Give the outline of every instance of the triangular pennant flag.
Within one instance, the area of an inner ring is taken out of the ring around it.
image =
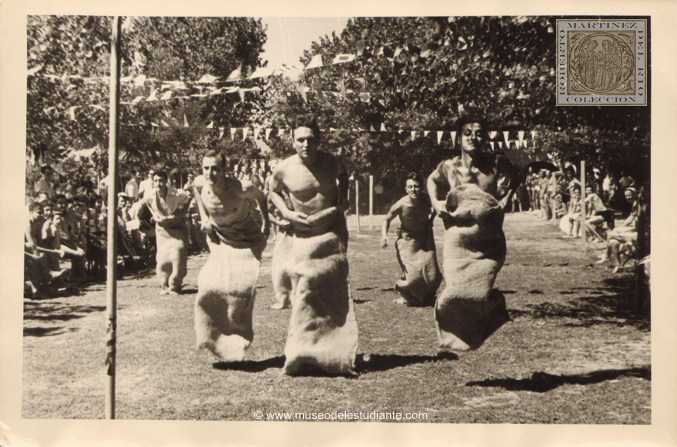
[[[310,69],[314,68],[321,67],[323,66],[322,59],[322,55],[318,54],[314,56],[313,57],[309,63],[305,68],[306,69]]]
[[[411,131],[411,135],[412,141],[415,140],[416,136],[416,131]]]
[[[495,151],[494,142],[495,141],[489,141],[491,148],[492,152]]]
[[[444,132],[442,131],[437,131],[437,143],[440,144],[441,142],[442,137]]]
[[[145,100],[145,97],[141,96],[138,96],[134,98],[131,103],[132,104],[134,105],[139,103],[141,100]]]
[[[430,131],[425,130],[424,132],[423,130],[424,138],[427,137],[430,132]]]
[[[272,128],[266,128],[265,133],[265,140],[267,141],[272,130]]]
[[[242,72],[241,74],[242,68],[242,64],[239,64],[237,68],[230,73],[226,79],[226,82],[230,82],[237,81],[242,79]]]
[[[384,100],[382,99],[381,98],[378,102],[384,107],[386,107],[386,104]]]
[[[43,68],[44,64],[42,65],[40,65],[28,70],[27,74],[30,76],[32,76],[34,75]]]
[[[376,131],[373,126],[374,125],[370,123],[370,127],[369,131],[371,132],[375,132]]]
[[[518,130],[518,135],[519,147],[521,147],[523,146],[524,138],[525,131],[521,131],[523,130],[519,131]]]
[[[451,135],[452,143],[455,144],[456,142],[456,133],[458,132],[454,131],[451,131]]]
[[[499,147],[499,149],[502,149],[503,147],[503,143],[502,141],[498,141],[497,143]]]
[[[504,140],[506,143],[506,145],[509,140],[509,131],[504,131],[502,132],[504,136]]]
[[[402,52],[402,48],[401,47],[397,47],[394,53],[393,58],[395,58]]]
[[[202,84],[210,84],[215,82],[218,78],[209,74],[204,74],[197,82],[197,83]]]
[[[375,52],[375,56],[380,56],[384,54],[383,47],[381,47]]]
[[[245,127],[243,127],[242,130],[243,135],[242,136],[242,141],[245,141],[247,139],[249,131],[249,128]]]
[[[214,127],[214,123],[213,121],[209,121],[211,122],[205,127],[210,129]]]
[[[90,107],[91,107],[98,110],[106,112],[104,111],[106,110],[102,107],[98,105],[90,105]]]
[[[153,88],[149,96],[146,100],[148,102],[157,101],[158,99],[156,95],[156,90],[157,89]]]
[[[245,94],[246,90],[244,89],[240,89],[239,88],[238,93],[240,97],[241,102],[244,103],[245,101]]]
[[[160,123],[162,127],[170,127],[170,126],[164,119],[160,119]]]
[[[221,127],[219,129],[219,135],[218,139],[220,140],[222,137],[224,133],[224,129],[225,128]]]
[[[234,139],[235,133],[237,130],[237,128],[230,128],[230,131],[231,141],[235,140]]]
[[[140,87],[144,85],[146,80],[146,76],[142,74],[140,75],[134,79],[134,83],[135,85]]]
[[[338,130],[337,129],[332,127],[329,128],[330,132],[334,132]]]
[[[270,76],[274,74],[275,70],[272,68],[264,67],[263,67],[256,69],[249,77],[249,79],[251,79]]]
[[[184,120],[183,127],[190,127],[185,114],[184,112]]]
[[[531,131],[530,133],[533,141],[534,140],[536,139],[536,133],[537,135],[536,131]]]
[[[166,92],[165,92],[161,98],[161,100],[167,100],[171,99],[172,95],[173,92],[170,90]]]
[[[494,140],[495,139],[497,135],[497,131],[489,131],[489,136],[491,140]]]
[[[384,123],[381,123],[381,126],[380,131],[384,132],[387,131],[387,130]]]
[[[338,86],[340,90],[340,95],[345,98],[346,98],[346,91],[345,82],[346,81],[343,80],[339,81]]]

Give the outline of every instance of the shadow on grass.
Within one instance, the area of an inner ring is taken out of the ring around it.
[[[37,337],[58,335],[64,332],[62,327],[52,327],[48,328],[42,327],[36,327],[32,328],[23,328],[23,336],[32,336]]]
[[[49,321],[68,321],[74,319],[81,318],[93,312],[101,312],[106,310],[106,306],[70,305],[64,305],[59,302],[24,302],[24,320]],[[39,334],[30,334],[33,335],[41,335]]]
[[[532,377],[527,379],[515,379],[511,378],[497,379],[488,379],[481,381],[468,382],[464,386],[499,387],[511,391],[519,391],[546,392],[566,384],[588,385],[616,379],[620,377],[636,377],[651,381],[651,370],[650,366],[615,370],[601,370],[583,374],[563,375],[554,375],[539,371],[532,374]]]
[[[590,327],[603,324],[620,326],[634,326],[639,330],[646,331],[650,330],[650,316],[648,310],[648,298],[642,298],[638,301],[635,295],[635,278],[631,275],[610,278],[603,281],[605,285],[596,291],[586,290],[587,296],[572,299],[565,303],[555,302],[547,302],[526,305],[530,310],[523,310],[509,309],[512,318],[526,316],[536,319],[561,318],[577,319],[579,322],[566,323],[565,326],[574,327]],[[568,291],[559,291],[560,296],[574,294],[577,289],[588,289],[586,288],[575,287]],[[638,313],[637,308],[646,310]]]
[[[458,356],[451,352],[441,352],[434,356],[426,355],[405,355],[393,354],[383,355],[379,354],[363,355],[358,355],[356,365],[356,372],[360,373],[384,371],[413,364],[436,362],[443,360],[457,360]]]
[[[222,370],[233,370],[247,372],[261,372],[271,368],[281,368],[284,366],[285,358],[284,356],[277,356],[272,358],[259,361],[248,360],[236,362],[217,362],[212,365],[215,369]]]

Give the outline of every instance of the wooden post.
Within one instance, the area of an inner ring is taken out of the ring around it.
[[[107,322],[106,360],[107,387],[105,398],[105,419],[115,419],[115,382],[116,348],[116,301],[117,241],[116,214],[118,153],[117,148],[117,136],[119,128],[118,115],[119,110],[120,72],[120,40],[121,24],[120,17],[116,16],[113,20],[111,43],[110,88],[109,135],[109,170],[107,225]]]
[[[359,233],[361,232],[360,223],[359,199],[359,182],[357,178],[355,178],[355,199],[356,207],[357,227],[357,232]]]
[[[369,217],[370,229],[373,228],[373,196],[374,180],[373,175],[369,175]]]

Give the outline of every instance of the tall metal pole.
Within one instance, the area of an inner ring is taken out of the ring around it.
[[[584,249],[587,249],[587,234],[588,234],[586,226],[585,200],[586,176],[585,162],[584,159],[581,163],[581,181],[580,179],[581,187],[581,206],[580,221],[580,225],[582,232],[582,242]]]
[[[355,178],[355,200],[356,206],[357,228],[357,233],[361,233],[360,222],[359,200],[359,182],[357,178]]]
[[[374,183],[374,179],[373,175],[369,175],[369,211],[370,229],[373,228],[373,195]]]
[[[109,131],[109,158],[107,216],[107,319],[106,363],[107,385],[105,399],[105,419],[115,419],[115,378],[116,356],[116,327],[117,323],[116,302],[117,241],[116,214],[118,153],[117,148],[117,137],[119,126],[118,122],[120,81],[120,40],[121,24],[120,17],[116,16],[113,20],[111,44]]]

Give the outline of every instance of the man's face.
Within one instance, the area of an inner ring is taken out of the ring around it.
[[[410,179],[408,180],[407,180],[405,185],[405,189],[410,198],[415,199],[419,196],[420,190],[420,184],[419,182],[415,180]]]
[[[149,178],[152,182],[155,175],[155,171],[154,170],[150,170],[152,171],[149,171]]]
[[[167,186],[167,179],[163,177],[156,174],[156,175],[153,176],[153,184],[154,188],[158,190],[162,193],[166,192]]]
[[[217,185],[221,183],[225,178],[224,166],[220,164],[218,159],[215,157],[204,157],[202,165],[203,174],[207,183],[211,185]]]
[[[634,193],[631,191],[626,190],[625,192],[624,190],[624,196],[628,202],[633,202],[634,200]]]
[[[461,131],[461,149],[465,152],[472,153],[476,151],[481,151],[484,144],[484,131],[480,123],[469,123],[464,125]]]
[[[43,209],[43,211],[44,217],[48,219],[52,217],[52,213],[53,211],[51,206],[45,206]]]
[[[586,196],[592,195],[593,191],[591,187],[586,187],[585,190]]]
[[[310,128],[304,127],[300,127],[294,130],[294,147],[301,160],[313,162],[314,160],[319,142]]]
[[[62,212],[65,212],[67,208],[67,201],[64,199],[58,199],[57,202],[57,209]]]
[[[52,218],[52,221],[54,225],[60,225],[62,222],[62,215],[60,214],[54,214]]]

